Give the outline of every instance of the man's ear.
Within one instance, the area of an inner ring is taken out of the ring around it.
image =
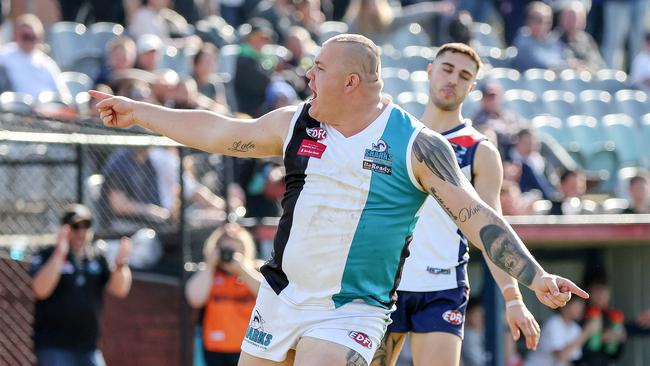
[[[345,85],[345,90],[346,92],[351,91],[355,89],[359,86],[361,82],[359,74],[353,73],[349,74],[346,78]]]

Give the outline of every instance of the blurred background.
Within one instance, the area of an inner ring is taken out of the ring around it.
[[[133,237],[134,288],[126,299],[105,298],[101,346],[108,365],[199,365],[200,336],[196,336],[202,312],[190,309],[182,293],[187,279],[203,265],[203,243],[214,230],[227,222],[238,222],[253,235],[259,260],[269,259],[284,190],[282,160],[235,159],[184,148],[145,129],[111,130],[102,127],[87,90],[92,88],[174,108],[203,109],[243,117],[258,117],[275,108],[295,104],[310,97],[305,76],[322,42],[339,33],[362,33],[380,45],[385,93],[413,115],[420,117],[428,100],[427,66],[442,43],[463,41],[477,50],[484,64],[475,89],[463,103],[463,115],[498,146],[504,161],[503,212],[548,271],[568,276],[599,295],[574,316],[579,325],[594,317],[602,317],[601,333],[585,344],[584,354],[599,353],[599,358],[581,360],[584,365],[650,365],[650,186],[650,2],[646,0],[549,0],[541,2],[514,0],[389,1],[385,0],[13,0],[2,0],[0,8],[0,330],[0,365],[34,365],[31,334],[33,300],[28,270],[32,253],[54,243],[63,207],[76,201],[91,207],[97,246],[114,256],[120,236]],[[470,262],[470,284],[480,312],[467,326],[485,336],[480,351],[483,365],[522,365],[527,357],[525,346],[512,342],[503,325],[503,305],[477,252]],[[540,306],[530,291],[523,290],[526,302],[542,325],[554,312]],[[399,363],[411,364],[406,349]],[[601,338],[610,331],[620,336]]]

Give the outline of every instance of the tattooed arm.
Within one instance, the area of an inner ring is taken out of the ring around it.
[[[572,292],[583,297],[589,296],[569,280],[546,273],[533,257],[507,222],[481,199],[468,181],[461,172],[451,148],[447,141],[438,134],[425,128],[415,139],[412,150],[412,159],[415,176],[423,188],[436,199],[472,243],[485,252],[491,261],[521,283],[533,289],[541,301],[547,297],[556,297],[554,306],[563,306],[568,298],[568,293]]]
[[[271,112],[257,119],[238,119],[232,118],[212,112],[196,110],[176,110],[141,102],[137,102],[124,97],[118,97],[103,93],[91,91],[92,96],[100,100],[97,106],[104,124],[111,127],[125,128],[135,124],[166,136],[180,143],[205,151],[240,157],[257,157],[278,156],[282,155],[283,140],[287,133],[292,116],[296,109],[295,106],[282,108]]]

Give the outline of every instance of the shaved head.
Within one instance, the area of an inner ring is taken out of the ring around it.
[[[357,73],[363,82],[371,83],[375,83],[379,82],[379,77],[381,66],[379,52],[379,48],[369,39],[361,35],[355,34],[340,34],[326,41],[323,45],[333,44],[342,45],[343,56],[341,65],[346,73]]]

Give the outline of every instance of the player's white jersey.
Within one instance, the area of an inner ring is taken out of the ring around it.
[[[402,291],[424,292],[445,290],[468,285],[466,267],[469,258],[467,241],[453,221],[433,198],[429,197],[422,208],[421,215],[415,230],[410,248],[410,254],[404,266],[401,282],[398,289]],[[473,163],[476,150],[480,142],[486,140],[485,136],[481,134],[469,124],[464,123],[442,134],[451,144],[455,152],[458,163],[466,177],[473,183]]]
[[[309,103],[300,106],[294,116],[284,146],[284,162],[286,169],[286,192],[282,202],[283,213],[274,242],[274,252],[271,260],[262,269],[262,273],[269,284],[282,299],[300,307],[335,308],[352,301],[363,301],[369,304],[387,308],[391,307],[410,238],[417,220],[416,215],[426,197],[413,176],[410,157],[413,141],[424,125],[395,105],[389,104],[379,117],[364,130],[347,138],[326,123],[321,123],[308,116]]]

